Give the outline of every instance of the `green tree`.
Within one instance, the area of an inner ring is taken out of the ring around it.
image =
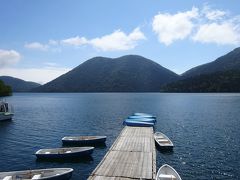
[[[0,80],[0,97],[4,96],[8,96],[12,95],[12,90],[10,86],[4,84],[4,82]]]

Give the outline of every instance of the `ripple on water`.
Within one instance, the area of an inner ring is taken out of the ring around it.
[[[73,180],[86,179],[91,172],[101,160],[122,129],[122,121],[129,115],[135,112],[146,112],[156,115],[158,119],[155,130],[164,132],[173,142],[175,146],[173,153],[165,153],[157,152],[157,169],[164,163],[167,163],[174,167],[184,179],[240,179],[239,163],[240,155],[240,133],[239,129],[240,115],[240,94],[173,94],[149,93],[145,94],[139,93],[94,93],[88,94],[74,93],[58,94],[38,93],[34,94],[26,93],[17,93],[6,99],[15,106],[15,116],[13,121],[0,123],[0,170],[4,171],[28,169],[58,167],[70,167],[74,168]],[[63,136],[74,135],[96,135],[108,135],[106,147],[100,147],[95,149],[91,159],[82,159],[71,161],[41,161],[37,160],[34,154],[39,148],[62,147],[61,139]]]

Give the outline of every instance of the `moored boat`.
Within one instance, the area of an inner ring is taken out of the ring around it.
[[[11,120],[14,114],[13,109],[13,107],[8,103],[4,101],[0,100],[0,121],[7,120]]]
[[[67,180],[71,178],[73,170],[72,168],[51,168],[49,169],[44,169],[28,170],[20,171],[4,172],[0,172],[0,179],[3,180],[32,180],[36,179],[41,180]]]
[[[159,145],[160,148],[165,149],[173,149],[173,145],[174,146],[171,140],[164,134],[160,132],[156,132],[154,135],[155,142]]]
[[[129,119],[133,119],[146,118],[151,118],[156,119],[156,117],[151,115],[133,115],[128,117]]]
[[[157,118],[156,117],[156,116],[151,115],[153,114],[143,113],[135,113],[132,115],[137,116],[149,116]]]
[[[156,176],[156,180],[181,180],[181,177],[180,176],[174,168],[167,164],[164,164],[164,165],[160,167]]]
[[[105,136],[66,136],[68,137],[63,137],[62,139],[62,143],[67,145],[68,144],[86,145],[94,145],[101,144],[105,143],[107,137]]]
[[[130,121],[143,122],[147,122],[154,123],[157,121],[155,119],[151,118],[140,118],[136,119],[125,119],[125,121]]]
[[[71,147],[67,148],[62,148],[46,149],[42,149],[38,150],[35,154],[38,158],[54,158],[52,159],[59,158],[70,158],[75,157],[73,158],[82,157],[87,157],[91,155],[94,149],[94,147]]]
[[[132,120],[126,120],[122,123],[125,125],[130,126],[145,127],[150,127],[154,126],[154,123],[148,122],[144,122]]]

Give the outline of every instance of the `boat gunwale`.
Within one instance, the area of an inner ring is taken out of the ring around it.
[[[7,176],[15,176],[19,174],[24,175],[30,173],[30,174],[32,173],[36,173],[41,174],[43,172],[56,172],[56,170],[59,174],[54,173],[54,175],[51,175],[46,177],[42,177],[38,180],[42,180],[46,179],[59,177],[73,172],[75,170],[72,168],[49,168],[45,169],[39,169],[29,170],[13,171],[4,172],[0,172],[0,178],[2,173],[3,178]],[[60,173],[58,171],[59,169]],[[61,171],[62,169],[62,173]]]
[[[171,166],[167,164],[163,164],[159,169],[156,176],[156,180],[158,180],[161,170],[166,167],[167,168],[171,169],[177,176],[177,178],[176,176],[177,180],[182,180],[181,177],[175,169]]]
[[[62,138],[62,141],[92,141],[96,140],[105,139],[108,137],[106,136],[66,136]],[[77,139],[80,137],[92,137],[92,139],[82,138],[84,139]],[[97,138],[94,138],[95,137]]]
[[[155,140],[160,146],[165,147],[174,147],[174,145],[172,141],[169,139],[171,138],[169,138],[164,134],[161,132],[155,132],[154,134],[154,138]],[[165,138],[163,139],[167,139],[169,141],[168,145],[167,143],[162,143],[157,140],[158,135],[157,134],[161,135]]]
[[[73,154],[81,153],[82,152],[94,150],[94,147],[90,147],[90,146],[88,147],[77,147],[61,148],[52,148],[40,149],[34,153],[36,154],[34,155],[58,155]],[[78,150],[76,151],[72,151],[72,149],[74,150]],[[57,150],[53,152],[50,152],[54,150]],[[67,152],[67,151],[71,151],[72,152]],[[58,152],[60,151],[62,150],[62,152]],[[48,152],[50,153],[45,153]]]

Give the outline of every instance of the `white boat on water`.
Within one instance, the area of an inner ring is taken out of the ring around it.
[[[20,171],[4,172],[0,172],[0,180],[67,180],[71,178],[73,170],[72,168],[52,168],[50,169],[44,169],[28,170]]]
[[[160,132],[156,132],[154,135],[154,138],[156,142],[159,146],[160,148],[165,149],[173,149],[173,145],[174,146],[171,140],[164,134]]]
[[[11,120],[14,114],[13,107],[8,103],[4,101],[0,100],[0,121],[7,120]]]
[[[167,164],[165,164],[159,168],[156,178],[156,180],[181,180],[181,177],[180,176],[174,168]]]
[[[38,158],[54,158],[52,159],[59,158],[64,158],[85,157],[89,156],[93,153],[94,147],[70,147],[68,148],[60,148],[46,149],[42,149],[38,150],[35,154]]]

